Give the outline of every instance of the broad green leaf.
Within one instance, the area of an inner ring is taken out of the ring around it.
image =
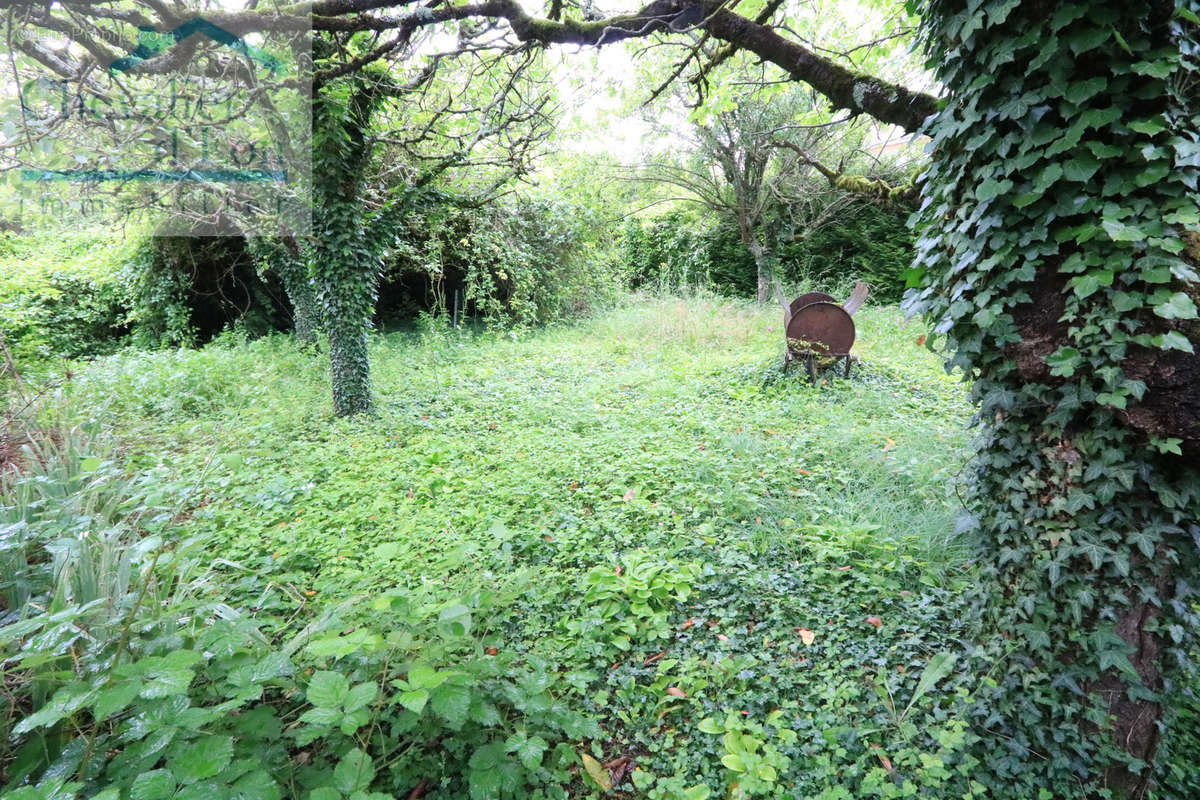
[[[157,769],[142,773],[135,777],[130,789],[130,800],[168,800],[174,797],[176,786],[176,782],[171,773],[165,769]]]
[[[141,686],[135,681],[129,680],[117,684],[98,693],[92,704],[94,717],[99,720],[103,720],[125,709],[139,693]]]
[[[219,736],[201,736],[186,744],[170,762],[170,766],[177,780],[185,784],[190,784],[200,780],[214,776],[230,763],[233,753],[233,742],[231,738]]]
[[[345,754],[334,769],[334,786],[340,791],[347,794],[368,789],[375,775],[375,768],[369,756],[360,749],[354,748]]]
[[[430,697],[429,691],[425,689],[419,689],[401,693],[396,700],[403,706],[414,713],[420,714]]]
[[[519,745],[516,751],[517,756],[525,768],[532,771],[540,766],[544,752],[548,749],[548,743],[541,736],[534,736],[527,739]]]
[[[732,753],[728,753],[721,757],[722,764],[729,770],[739,773],[746,772],[746,767],[744,761],[740,755]]]
[[[1198,315],[1195,302],[1186,294],[1182,292],[1176,292],[1165,301],[1157,304],[1153,308],[1155,314],[1165,319],[1196,319]]]
[[[378,687],[372,683],[363,683],[355,686],[351,689],[344,700],[343,707],[346,712],[351,712],[363,708],[372,702],[378,694]]]
[[[461,604],[454,604],[445,608],[439,613],[438,622],[439,628],[455,636],[462,636],[467,634],[471,627],[471,616],[469,608]]]
[[[453,683],[445,683],[432,691],[430,697],[430,705],[434,712],[445,720],[454,731],[460,729],[467,719],[467,714],[471,701],[471,693],[470,688]]]
[[[450,671],[438,671],[434,667],[424,664],[417,664],[410,669],[407,677],[410,687],[417,688],[434,689],[444,683],[450,675]]]
[[[306,695],[310,703],[321,708],[333,708],[340,709],[350,690],[349,683],[345,676],[339,673],[330,671],[319,671],[314,674],[306,690]]]
[[[906,714],[920,698],[930,691],[937,683],[951,673],[958,658],[958,654],[947,651],[943,651],[934,655],[927,664],[920,677],[917,686],[905,712]]]

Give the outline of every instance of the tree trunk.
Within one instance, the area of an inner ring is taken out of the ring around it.
[[[756,300],[759,304],[768,302],[771,296],[771,284],[772,274],[770,266],[770,252],[759,240],[756,234],[757,225],[751,220],[739,218],[738,223],[739,235],[744,245],[750,253],[756,266]]]
[[[329,340],[334,413],[339,416],[345,416],[369,412],[372,407],[370,391],[371,390],[366,328],[343,319],[330,322],[327,328]]]
[[[293,323],[294,335],[302,348],[310,348],[316,345],[320,321],[316,293],[306,265],[297,251],[289,257],[281,260],[278,270],[285,289],[293,308]]]
[[[924,277],[909,306],[926,312],[953,355],[949,362],[972,377],[979,435],[967,503],[977,523],[985,621],[975,673],[993,676],[998,685],[979,689],[981,737],[991,749],[980,778],[997,797],[1145,797],[1153,787],[1165,745],[1191,732],[1162,728],[1164,692],[1196,680],[1187,655],[1196,642],[1195,580],[1200,571],[1200,375],[1197,259],[1186,250],[1186,230],[1200,223],[1195,201],[1199,168],[1197,27],[1174,15],[1174,3],[1074,2],[971,3],[961,0],[927,0],[923,20],[949,99],[932,123],[933,161],[925,176],[916,268]]]
[[[311,271],[317,275],[318,301],[329,342],[333,407],[335,415],[344,416],[370,412],[372,407],[368,335],[371,328],[379,270],[379,257],[368,243],[354,207],[347,203],[328,203],[314,219],[315,246],[313,256],[316,262]]]

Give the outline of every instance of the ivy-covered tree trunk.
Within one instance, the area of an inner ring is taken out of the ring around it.
[[[276,238],[257,237],[250,240],[250,246],[256,257],[269,269],[278,274],[293,308],[293,329],[297,340],[302,348],[315,346],[320,323],[316,292],[308,268],[296,238],[291,236]]]
[[[927,0],[923,6],[925,33],[949,100],[931,124],[933,162],[925,177],[913,305],[929,314],[957,366],[972,378],[979,436],[968,503],[977,522],[986,620],[980,653],[993,661],[977,724],[990,750],[985,771],[992,793],[1006,797],[1145,797],[1175,737],[1195,734],[1171,728],[1163,706],[1186,680],[1195,685],[1196,586],[1200,541],[1200,340],[1197,234],[1200,163],[1200,4],[1193,0],[1142,3],[1028,0]]]
[[[364,71],[323,87],[314,102],[313,125],[313,160],[314,182],[313,237],[310,272],[315,278],[318,304],[329,342],[334,413],[340,416],[369,412],[372,407],[368,346],[380,267],[379,248],[370,235],[364,205],[364,177],[372,156],[373,144],[368,126],[381,98],[379,76]]]

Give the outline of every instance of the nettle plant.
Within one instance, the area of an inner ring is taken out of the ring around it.
[[[920,236],[908,303],[931,319],[955,366],[973,380],[978,446],[968,504],[978,525],[988,633],[979,654],[995,662],[987,673],[994,685],[977,709],[977,725],[992,737],[987,782],[1003,797],[1143,797],[1153,784],[1164,755],[1187,732],[1160,727],[1163,703],[1195,681],[1196,581],[1200,540],[1200,398],[1198,238],[1197,182],[1200,177],[1200,5],[1192,1],[1151,3],[930,0],[919,4],[932,65],[949,93],[942,111],[931,118],[932,164],[924,175],[923,204],[914,217]]]

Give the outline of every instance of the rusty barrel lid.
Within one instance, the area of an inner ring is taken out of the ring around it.
[[[850,314],[834,301],[817,301],[806,305],[794,312],[786,331],[789,347],[794,351],[821,354],[848,355],[855,341],[855,326]]]
[[[809,292],[796,297],[790,304],[790,312],[793,316],[797,311],[806,306],[816,302],[834,302],[833,296],[823,292]]]

